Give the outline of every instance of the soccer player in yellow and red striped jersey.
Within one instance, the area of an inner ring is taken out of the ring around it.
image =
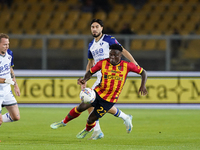
[[[143,70],[141,67],[133,65],[133,63],[121,60],[119,64],[115,65],[111,65],[110,60],[109,58],[98,62],[94,67],[90,69],[90,72],[93,74],[100,70],[101,68],[102,78],[102,82],[97,86],[96,86],[94,90],[97,92],[100,97],[109,102],[116,103],[123,87],[127,74],[131,71],[140,74]]]
[[[114,36],[108,35],[103,33],[103,21],[99,19],[93,19],[90,24],[91,29],[91,33],[94,38],[89,44],[88,51],[88,62],[86,68],[86,72],[90,70],[91,67],[99,61],[105,59],[109,58],[109,50],[110,52],[109,46],[113,44],[117,44],[121,45],[118,41]],[[124,113],[123,111],[114,106],[107,112],[109,113],[116,117],[117,117],[121,118],[124,122],[124,124],[126,127],[126,131],[129,133],[132,126],[132,115]],[[97,120],[93,132],[92,136],[89,138],[95,140],[100,139],[104,137],[104,135],[101,129],[99,120]],[[122,54],[126,59],[135,64],[138,65],[137,63],[131,54],[124,48],[123,49]],[[100,71],[99,71],[97,72],[96,73],[97,79],[93,85],[92,88],[93,89],[100,83],[102,75]],[[88,109],[89,114],[93,111],[93,107],[92,107]],[[85,85],[81,85],[81,89],[83,89],[86,87],[86,83]]]
[[[134,63],[121,60],[122,54],[122,48],[119,44],[114,44],[110,46],[109,58],[100,61],[86,73],[83,79],[79,78],[77,83],[81,85],[86,83],[91,77],[94,73],[100,70],[102,74],[102,78],[100,84],[95,87],[94,90],[96,93],[96,99],[90,104],[81,102],[78,106],[74,107],[62,121],[51,124],[51,128],[56,129],[60,127],[66,126],[67,123],[73,119],[78,117],[81,113],[91,107],[94,107],[94,109],[90,114],[87,120],[86,128],[84,129],[79,133],[78,132],[77,138],[84,138],[92,129],[95,125],[95,121],[104,116],[114,105],[117,101],[120,94],[124,85],[128,72],[134,72],[141,75],[142,79],[140,89],[139,87],[139,92],[142,96],[147,94],[147,90],[145,86],[147,78],[147,76],[146,71],[142,68],[138,66],[137,67]],[[132,129],[132,126],[129,133],[130,133]]]

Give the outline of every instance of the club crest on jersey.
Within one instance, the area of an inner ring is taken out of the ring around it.
[[[121,70],[122,66],[118,66],[118,70]]]
[[[136,65],[139,70],[140,68],[140,66],[138,65]]]
[[[100,43],[100,47],[101,46],[105,43],[101,42],[103,43]]]
[[[10,56],[8,57],[9,61],[12,57]]]

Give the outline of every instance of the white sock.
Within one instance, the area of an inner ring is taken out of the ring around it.
[[[118,117],[122,118],[124,120],[124,122],[127,117],[127,115],[123,112],[121,110],[121,112]]]
[[[94,131],[96,131],[100,130],[100,126],[99,121],[98,119],[96,122],[95,128],[94,126]]]
[[[7,113],[3,115],[2,114],[3,122],[13,122],[13,121],[10,115],[8,114],[10,113]]]
[[[118,117],[124,120],[124,122],[127,117],[127,115],[123,112],[117,108],[117,111],[115,115],[114,116]]]

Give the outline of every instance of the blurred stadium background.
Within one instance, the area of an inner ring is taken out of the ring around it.
[[[200,4],[200,0],[122,0],[33,0],[1,0],[0,13],[0,32],[9,34],[10,38],[10,48],[14,54],[15,69],[71,70],[84,70],[87,62],[87,47],[92,38],[90,34],[90,21],[94,18],[101,18],[104,22],[104,29],[105,33],[114,35],[125,48],[130,51],[139,64],[147,70],[156,71],[198,71],[200,67]],[[125,25],[129,27],[130,31],[125,32],[121,32]]]

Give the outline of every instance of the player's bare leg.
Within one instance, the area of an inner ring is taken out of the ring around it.
[[[3,115],[2,116],[3,122],[7,122],[18,121],[20,118],[20,114],[19,109],[17,104],[10,106],[5,106],[5,107],[8,111],[9,112]]]
[[[2,116],[0,112],[0,127],[3,122]]]
[[[95,108],[91,107],[87,109],[89,114],[93,111],[93,109]]]
[[[94,128],[93,127],[94,130],[92,136],[88,139],[95,140],[100,139],[104,137],[103,131],[102,133],[100,126],[99,121],[100,120],[96,120],[96,124]],[[88,109],[88,113],[90,114],[93,110],[95,108],[91,107],[89,108]]]

